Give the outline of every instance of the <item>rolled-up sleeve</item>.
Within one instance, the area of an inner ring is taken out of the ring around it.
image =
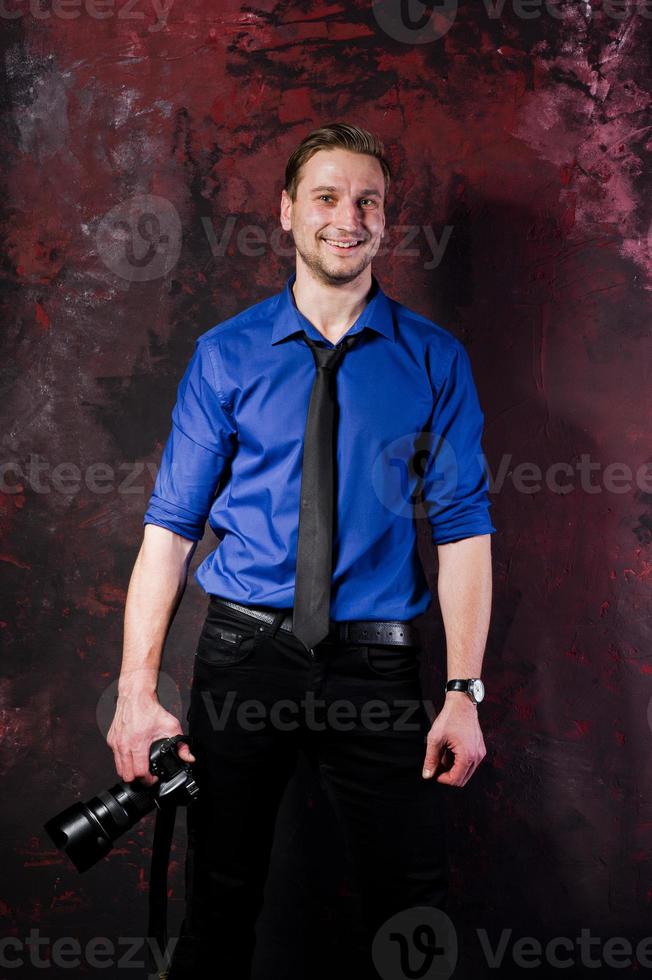
[[[153,490],[143,520],[144,525],[151,523],[164,527],[190,540],[199,541],[203,537],[206,520],[213,502],[217,486],[236,445],[236,426],[226,406],[225,395],[219,385],[219,348],[200,338],[196,341],[195,350],[178,387],[176,402],[172,411],[172,428],[165,445]]]
[[[481,444],[484,422],[468,354],[459,341],[455,341],[448,370],[439,383],[428,436],[429,456],[423,483],[423,494],[433,542],[438,545],[497,531],[490,519],[486,463]]]

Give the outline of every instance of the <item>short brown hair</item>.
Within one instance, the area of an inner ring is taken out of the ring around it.
[[[325,125],[310,132],[301,142],[289,158],[285,171],[285,189],[292,201],[296,200],[297,188],[300,178],[301,167],[317,152],[323,149],[327,150],[339,148],[375,157],[379,162],[383,173],[386,198],[391,180],[391,173],[382,141],[372,133],[359,127],[343,123],[336,122]]]

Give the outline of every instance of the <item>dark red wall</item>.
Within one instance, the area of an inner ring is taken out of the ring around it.
[[[145,2],[98,19],[82,3],[71,20],[44,3],[38,16],[16,0],[1,17],[7,92],[2,140],[5,174],[1,222],[5,242],[2,464],[3,672],[0,711],[4,825],[0,914],[2,932],[24,939],[32,926],[45,937],[137,936],[144,929],[152,822],[147,818],[97,867],[80,878],[48,841],[41,824],[59,808],[116,781],[105,739],[119,663],[126,590],[179,379],[200,332],[281,288],[293,266],[285,235],[274,243],[285,159],[310,128],[338,119],[370,127],[386,141],[396,174],[389,207],[390,247],[373,267],[388,293],[447,328],[467,345],[486,417],[485,450],[493,476],[494,610],[486,657],[487,701],[480,711],[489,755],[465,790],[449,793],[453,887],[461,928],[486,927],[494,947],[503,929],[544,942],[549,936],[639,937],[651,931],[650,681],[652,493],[650,326],[652,278],[650,4],[584,2],[526,17],[518,4],[445,4],[430,36],[400,21],[400,3],[176,3],[163,25]],[[269,893],[286,900],[286,863],[309,869],[312,884],[292,914],[312,918],[334,946],[333,920],[346,930],[349,884],[325,802],[304,774],[311,800],[302,802],[300,779],[286,798]],[[185,715],[193,649],[204,612],[204,595],[192,579],[169,638],[164,666],[165,698]],[[300,962],[301,949],[281,913],[270,908],[262,925],[267,960],[258,978],[279,980],[284,928]],[[424,682],[438,699],[444,643],[435,603],[422,626],[432,668]],[[183,828],[180,822],[170,875],[172,927],[181,913]],[[423,535],[423,561],[435,589],[436,558]],[[192,568],[213,545],[208,530]],[[434,261],[427,236],[446,245]],[[238,239],[250,224],[263,241]]]

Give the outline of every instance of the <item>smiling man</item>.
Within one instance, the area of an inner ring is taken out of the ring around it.
[[[125,640],[116,713],[108,738],[121,778],[148,777],[148,747],[155,738],[181,733],[181,725],[157,702],[156,685],[164,640],[186,585],[188,564],[207,521],[220,541],[194,574],[211,600],[196,647],[188,724],[193,751],[181,750],[195,771],[201,798],[188,810],[187,911],[169,979],[214,975],[244,980],[250,973],[278,806],[302,751],[318,773],[341,827],[358,885],[368,945],[358,976],[374,976],[370,954],[372,938],[387,919],[403,909],[444,907],[448,894],[442,801],[443,787],[463,787],[486,754],[477,711],[484,691],[480,675],[491,609],[490,509],[481,445],[483,419],[466,350],[449,332],[386,295],[370,269],[383,237],[390,172],[380,140],[358,127],[336,122],[309,133],[287,161],[280,219],[296,245],[296,269],[281,291],[200,335],[181,382],[157,479],[144,519],[144,540],[131,578],[125,614]],[[415,519],[426,517],[439,558],[438,595],[445,627],[448,685],[436,718],[427,713],[420,683],[421,644],[413,621],[433,601],[418,557]]]

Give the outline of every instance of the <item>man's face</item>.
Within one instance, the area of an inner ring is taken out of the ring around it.
[[[380,245],[385,225],[383,173],[379,163],[374,157],[337,148],[316,152],[301,169],[296,199],[293,203],[286,191],[282,192],[281,223],[284,230],[291,231],[298,254],[309,269],[324,283],[337,284],[351,282],[369,266]]]

